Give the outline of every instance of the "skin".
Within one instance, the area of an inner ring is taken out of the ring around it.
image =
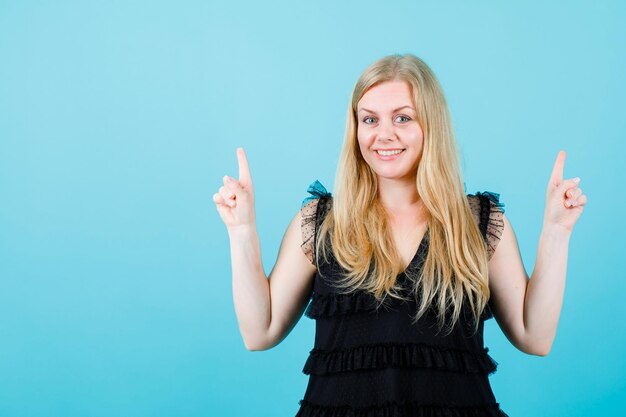
[[[366,162],[375,173],[377,177],[380,201],[386,208],[402,210],[418,205],[420,199],[415,184],[415,179],[423,148],[423,131],[417,120],[417,116],[408,84],[402,80],[382,83],[370,88],[359,101],[357,107],[358,122],[357,127],[357,139],[361,153]],[[388,161],[382,160],[375,153],[375,149],[405,149],[396,159]]]
[[[254,189],[247,158],[241,146],[237,151],[239,170],[239,179],[223,176],[224,185],[212,196],[217,209],[227,228],[230,240],[233,298],[240,331],[246,349],[253,351],[267,350],[279,344],[291,331],[302,315],[309,299],[316,270],[315,266],[310,262],[302,250],[301,213],[298,208],[289,224],[280,245],[278,257],[269,277],[264,273],[254,210]]]
[[[263,269],[255,216],[253,186],[247,159],[243,148],[238,148],[239,179],[223,176],[224,185],[212,196],[217,209],[228,230],[230,240],[234,303],[241,334],[247,349],[253,351],[270,349],[278,344],[288,335],[302,315],[307,304],[316,270],[301,249],[302,240],[300,210],[296,211],[284,235],[275,265],[268,278]],[[554,341],[564,293],[569,238],[587,200],[577,181],[563,178],[565,151],[559,151],[547,187],[543,226],[538,245],[537,260],[530,281],[524,268],[513,228],[508,218],[503,213],[504,229],[495,252],[489,262],[489,283],[495,319],[511,343],[525,353],[543,356],[548,354]],[[357,111],[364,107],[374,112],[359,112],[358,139],[362,155],[377,176],[381,201],[392,215],[392,233],[406,264],[421,238],[401,236],[401,230],[408,230],[414,235],[423,235],[424,218],[421,214],[421,202],[415,188],[414,177],[421,155],[423,140],[421,128],[409,109],[393,112],[398,107],[411,104],[408,85],[389,81],[371,89],[361,99]],[[372,151],[379,145],[388,148],[402,147],[406,153],[394,161],[378,161]],[[364,122],[364,113],[371,113],[373,118]],[[406,115],[411,121],[397,115]]]
[[[563,173],[566,154],[562,149],[558,154],[547,186],[543,225],[539,240],[535,266],[530,281],[524,268],[513,228],[507,217],[503,215],[504,229],[496,250],[489,263],[489,285],[494,306],[492,310],[496,320],[511,343],[519,349],[527,353],[544,356],[550,352],[555,337],[564,295],[569,240],[574,226],[582,213],[587,200],[575,178],[563,180]]]

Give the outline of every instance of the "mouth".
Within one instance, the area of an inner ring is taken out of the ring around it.
[[[402,152],[406,149],[402,148],[395,148],[393,149],[374,149],[374,153],[375,152],[382,155],[397,154]]]
[[[395,149],[391,150],[374,150],[374,152],[379,159],[384,160],[391,160],[396,159],[401,155],[404,153],[405,149]]]

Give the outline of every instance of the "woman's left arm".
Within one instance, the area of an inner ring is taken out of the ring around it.
[[[569,240],[574,226],[581,214],[587,199],[580,188],[578,179],[563,180],[563,170],[566,152],[560,150],[555,163],[547,190],[543,226],[538,245],[538,251],[534,270],[529,281],[523,265],[515,234],[509,221],[503,213],[504,229],[500,241],[489,263],[489,281],[494,316],[505,334],[515,347],[527,353],[542,356],[548,355],[554,340],[564,296]]]

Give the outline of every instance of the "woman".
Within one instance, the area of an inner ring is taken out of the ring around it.
[[[348,109],[344,143],[336,176],[334,197],[316,180],[309,188],[310,194],[289,224],[269,279],[264,274],[255,222],[253,187],[245,153],[238,148],[239,180],[225,176],[223,185],[213,198],[230,236],[235,309],[245,345],[250,350],[265,350],[279,344],[303,314],[316,320],[315,344],[302,371],[309,375],[309,383],[297,416],[506,416],[495,399],[487,377],[498,367],[483,344],[483,322],[493,316],[513,345],[527,354],[545,356],[550,351],[555,335],[563,297],[569,236],[587,201],[576,179],[563,180],[564,152],[558,154],[548,186],[543,226],[531,281],[524,270],[514,232],[496,193],[465,194],[457,151],[448,110],[440,84],[426,63],[409,54],[387,56],[371,64],[357,80]]]

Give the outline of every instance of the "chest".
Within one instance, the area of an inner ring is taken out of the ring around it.
[[[427,221],[417,222],[407,222],[399,225],[397,224],[390,227],[390,232],[396,249],[403,262],[403,265],[406,269],[415,256],[423,239],[427,229]]]

